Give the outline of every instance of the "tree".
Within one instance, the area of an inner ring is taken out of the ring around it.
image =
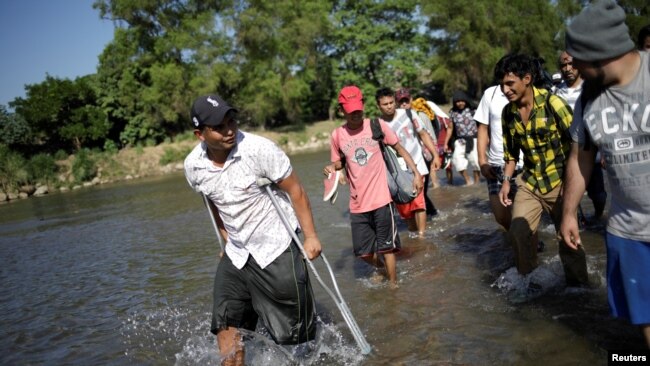
[[[401,1],[388,1],[380,2],[369,0],[353,1],[341,0],[336,2],[332,16],[334,29],[329,52],[332,58],[334,86],[338,89],[351,83],[360,87],[366,96],[366,101],[371,100],[377,88],[382,87],[414,86],[425,81],[423,71],[427,53],[426,39],[419,31],[416,2],[411,0]],[[367,103],[370,112],[374,111],[374,103]]]
[[[0,144],[4,144],[13,149],[18,149],[26,147],[29,143],[32,137],[31,129],[22,116],[15,113],[9,113],[5,106],[0,104]]]
[[[431,32],[433,51],[429,64],[432,69],[432,80],[445,83],[445,92],[449,95],[456,89],[465,89],[472,95],[477,96],[491,83],[494,65],[504,54],[512,52],[520,52],[542,57],[548,61],[546,66],[553,65],[557,55],[558,36],[564,27],[558,10],[553,1],[522,0],[436,0],[423,5],[423,14],[429,17],[427,25]]]
[[[650,24],[650,3],[646,0],[619,0],[619,4],[626,11],[626,23],[629,28],[631,37],[636,43],[639,31],[643,27]]]
[[[68,79],[60,79],[47,75],[45,81],[39,84],[26,85],[26,98],[17,98],[10,104],[15,108],[16,114],[20,115],[32,132],[34,148],[51,152],[61,149],[68,151],[77,150],[84,146],[93,147],[103,145],[110,126],[105,114],[97,104],[97,99],[94,87],[94,76],[87,76],[78,78],[73,81]]]
[[[325,43],[325,37],[329,32],[330,26],[327,15],[331,7],[330,1],[304,1],[297,3],[291,0],[283,0],[271,2],[259,1],[241,1],[236,5],[232,23],[235,45],[234,63],[241,76],[238,89],[233,95],[235,101],[254,122],[271,126],[285,124],[289,121],[301,122],[308,118],[322,113],[314,105],[322,105],[322,95],[314,92],[326,92],[318,85],[328,85],[329,63],[326,59],[327,55],[322,50]]]
[[[207,44],[214,44],[215,13],[228,5],[228,2],[207,2],[196,0],[137,1],[133,0],[97,0],[93,6],[100,11],[100,16],[112,20],[118,25],[114,39],[101,54],[98,74],[102,93],[100,97],[102,106],[118,128],[112,135],[119,131],[119,137],[123,144],[134,144],[146,141],[159,142],[167,135],[173,135],[185,129],[189,124],[189,107],[193,95],[192,84],[196,82],[195,75],[198,70],[193,64],[195,56],[203,56],[199,51]]]

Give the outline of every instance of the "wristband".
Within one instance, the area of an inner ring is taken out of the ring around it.
[[[507,182],[506,181],[510,182],[511,178],[511,176],[505,175],[503,177],[503,182]]]

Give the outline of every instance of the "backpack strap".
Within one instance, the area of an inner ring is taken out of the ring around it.
[[[379,120],[375,118],[371,120],[372,139],[378,141],[383,144],[384,137],[385,137],[383,132],[381,128]]]
[[[339,134],[339,129],[343,127],[336,127],[338,128],[334,129],[333,136],[332,136],[334,141],[335,140],[339,149],[338,148],[341,163],[344,168],[346,164],[346,159],[345,155],[341,149],[340,147]]]
[[[415,124],[414,126],[413,119],[412,111],[409,107],[409,109],[405,109],[405,111],[408,117],[411,122],[411,125],[412,123],[414,130],[415,128]]]
[[[414,134],[419,142],[422,143],[420,135],[419,135],[414,122],[413,119],[412,109],[405,109],[405,111],[413,127],[413,130]],[[425,127],[421,126],[419,127],[423,128]]]

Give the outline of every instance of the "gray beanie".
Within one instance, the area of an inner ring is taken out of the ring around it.
[[[591,62],[612,58],[626,53],[635,48],[635,44],[630,37],[628,28],[625,22],[626,15],[623,9],[613,0],[599,0],[581,11],[573,20],[567,29],[565,43],[567,52],[573,57],[582,61]]]

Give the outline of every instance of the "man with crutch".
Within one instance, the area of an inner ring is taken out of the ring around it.
[[[192,106],[191,117],[195,136],[201,141],[186,158],[184,163],[186,178],[193,189],[205,196],[220,235],[226,241],[225,250],[218,266],[214,286],[211,331],[216,335],[221,357],[224,365],[244,365],[244,350],[239,328],[254,331],[259,317],[277,344],[298,344],[314,339],[316,331],[312,290],[304,257],[298,245],[286,229],[279,212],[264,189],[257,185],[257,179],[264,177],[272,181],[277,189],[273,193],[291,228],[304,234],[304,252],[310,260],[320,256],[321,245],[315,230],[309,200],[285,153],[268,139],[237,130],[237,111],[217,95],[206,95],[196,99]]]

